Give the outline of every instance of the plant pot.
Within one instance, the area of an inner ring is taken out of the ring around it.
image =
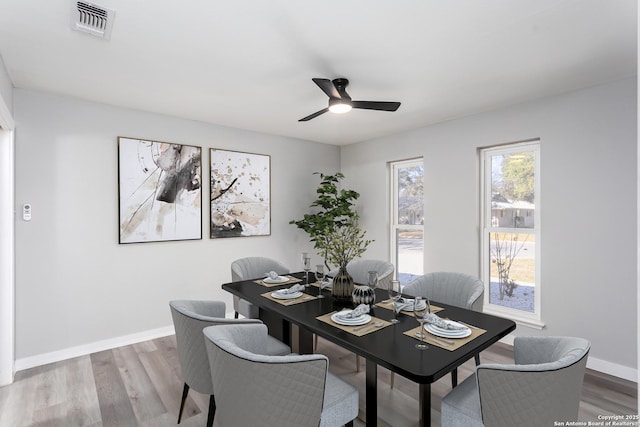
[[[332,292],[335,302],[340,305],[351,305],[353,301],[352,300],[352,296],[354,289],[354,282],[352,277],[347,272],[346,268],[340,267],[338,272],[333,279]]]

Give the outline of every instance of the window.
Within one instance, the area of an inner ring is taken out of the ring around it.
[[[424,254],[423,238],[424,220],[424,193],[423,188],[424,176],[424,168],[422,158],[390,163],[391,193],[391,261],[394,265],[398,280],[404,285],[423,274]]]
[[[482,193],[482,254],[482,277],[485,284],[485,311],[498,313],[531,325],[540,327],[540,298],[539,265],[540,236],[539,141],[506,145],[481,150]]]

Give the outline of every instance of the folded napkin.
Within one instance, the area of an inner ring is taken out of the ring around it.
[[[278,273],[274,271],[270,271],[270,272],[265,273],[266,277],[272,279],[272,280],[276,280],[279,278],[279,274]]]
[[[437,315],[432,313],[428,313],[425,318],[427,323],[431,324],[439,328],[449,330],[463,330],[467,328],[461,325],[453,324],[446,322]]]
[[[412,311],[414,306],[414,299],[406,298],[402,298],[395,304],[397,305],[397,309],[398,311],[407,310]]]
[[[291,294],[302,291],[304,288],[304,286],[299,284],[296,284],[291,287],[287,289],[282,289],[275,292],[275,293],[284,294]]]
[[[347,318],[351,319],[359,317],[365,314],[369,313],[370,309],[369,305],[365,304],[361,304],[356,307],[356,308],[349,312],[341,313],[340,313],[336,316],[342,318]]]
[[[323,288],[326,287],[331,286],[332,284],[332,280],[324,280],[321,282],[319,282]]]

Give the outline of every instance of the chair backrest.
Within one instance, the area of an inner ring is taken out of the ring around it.
[[[481,312],[483,307],[483,302],[484,286],[481,280],[477,278],[463,273],[451,272],[431,272],[420,277],[408,284],[403,289],[403,293],[413,296],[422,296],[436,301],[455,306]]]
[[[265,273],[272,271],[274,271],[279,274],[287,274],[291,271],[288,268],[277,261],[266,257],[246,257],[233,261],[231,265],[232,281],[246,280],[265,277]]]
[[[388,285],[393,278],[394,268],[393,264],[383,260],[367,259],[357,259],[350,262],[347,266],[347,270],[356,284],[368,284],[368,271],[378,271],[378,287],[384,289],[388,288]],[[336,276],[338,269],[330,271],[329,276]]]
[[[173,300],[169,302],[175,330],[178,355],[185,383],[197,391],[206,394],[213,394],[208,358],[202,334],[204,327],[239,323],[243,324],[252,323],[260,323],[260,320],[244,319],[225,319],[225,303],[220,301]]]
[[[272,356],[256,353],[267,335],[267,328],[263,325],[251,325],[238,327],[234,325],[204,328],[206,345],[209,356],[211,374],[216,398],[216,418],[222,426],[309,427],[316,427],[320,424],[328,364],[328,360],[325,356],[316,354],[305,355]]]
[[[554,425],[554,421],[577,420],[582,385],[590,344],[586,339],[572,337],[516,337],[514,343],[515,365],[482,364],[477,367],[477,378],[483,422],[487,426],[505,427],[510,426],[531,426]]]

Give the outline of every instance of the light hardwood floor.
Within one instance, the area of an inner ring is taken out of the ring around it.
[[[14,384],[0,388],[0,427],[40,426],[71,427],[77,426],[150,427],[176,426],[182,383],[174,335],[18,372]],[[637,384],[587,370],[584,384],[579,419],[583,421],[596,421],[598,415],[634,414],[637,409]],[[394,389],[389,388],[389,371],[380,367],[378,387],[378,426],[417,426],[418,403],[416,399],[418,389],[417,385],[397,375]],[[359,373],[355,371],[355,358],[353,354],[320,338],[317,351],[330,357],[330,370],[356,386],[360,391],[361,418],[364,413],[364,361]],[[191,390],[180,427],[206,426],[208,397]],[[450,376],[446,376],[432,385],[432,426],[440,426],[440,400],[450,389]],[[509,363],[513,359],[509,346],[498,344],[481,354],[482,362]],[[460,382],[471,373],[474,367],[473,361],[469,361],[459,369]],[[356,420],[355,426],[364,426],[363,420]]]

